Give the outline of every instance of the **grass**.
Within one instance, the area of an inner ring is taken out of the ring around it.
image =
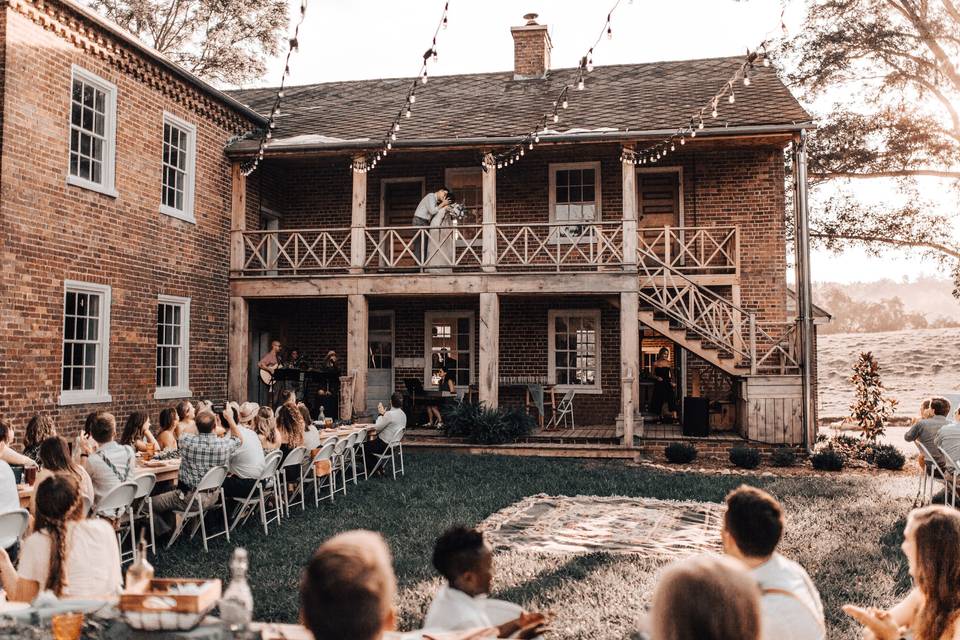
[[[234,544],[248,548],[257,619],[296,622],[298,606],[297,588],[300,569],[320,542],[340,531],[362,527],[382,532],[393,551],[399,586],[400,625],[404,629],[418,628],[438,582],[429,563],[433,542],[444,529],[455,523],[473,524],[526,496],[538,493],[558,495],[619,495],[720,502],[728,491],[744,481],[742,477],[663,473],[618,462],[602,463],[559,459],[456,455],[437,453],[408,453],[406,477],[395,482],[379,478],[360,485],[344,498],[296,513],[267,539],[254,525],[237,532],[228,546],[221,537],[206,555],[199,544],[181,543],[156,558],[157,576],[227,577],[228,556]],[[837,479],[752,477],[746,480],[779,496],[787,512],[788,530],[781,551],[806,567],[820,590],[827,613],[830,638],[860,638],[859,633],[838,609],[846,601],[886,607],[909,588],[909,579],[899,546],[913,488],[912,480],[888,476]],[[573,556],[502,553],[497,556],[494,596],[553,613],[554,638],[626,638],[636,629],[663,562],[638,557],[601,553]]]

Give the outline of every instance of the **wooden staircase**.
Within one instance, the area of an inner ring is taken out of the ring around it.
[[[663,314],[650,308],[644,309],[642,302],[639,314],[640,322],[668,338],[685,349],[720,369],[733,376],[742,376],[750,373],[750,366],[749,361],[745,361],[734,352],[710,340],[706,340],[698,333],[690,330]]]

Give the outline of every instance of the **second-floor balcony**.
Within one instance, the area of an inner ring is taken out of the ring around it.
[[[713,279],[714,283],[735,281],[739,277],[740,259],[739,227],[731,226],[675,227],[641,227],[634,230],[621,221],[557,223],[498,223],[490,225],[468,224],[433,228],[418,226],[233,231],[233,278],[300,278],[331,277],[352,274],[483,273],[551,273],[619,271],[647,263],[662,265],[693,279]],[[625,229],[636,236],[626,242]]]

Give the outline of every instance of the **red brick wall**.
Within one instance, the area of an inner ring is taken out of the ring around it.
[[[36,23],[13,8],[4,7],[5,41],[17,44],[6,49],[2,119],[7,132],[2,149],[2,201],[0,205],[0,277],[4,294],[0,298],[0,406],[19,431],[33,412],[55,415],[62,432],[77,430],[85,414],[95,409],[111,410],[121,417],[133,409],[148,409],[153,416],[166,402],[154,401],[157,295],[164,294],[191,297],[190,384],[195,398],[223,399],[227,390],[228,246],[231,194],[229,165],[222,151],[227,139],[252,126],[182,81],[172,79],[136,53],[102,56],[76,45],[69,30],[62,36]],[[112,288],[109,389],[113,403],[59,407],[64,279],[109,284]],[[116,198],[67,184],[71,64],[77,65],[117,85]],[[160,214],[162,119],[164,110],[195,124],[198,128],[194,225]],[[85,30],[110,43],[110,36],[81,21]],[[71,10],[47,3],[67,13]]]

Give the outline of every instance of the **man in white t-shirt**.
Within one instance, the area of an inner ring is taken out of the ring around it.
[[[241,443],[229,459],[228,470],[229,475],[225,480],[223,486],[225,494],[229,497],[246,498],[263,472],[265,464],[265,455],[261,441],[255,432],[245,426],[237,423],[237,419],[240,413],[239,408],[234,402],[229,402],[223,412],[223,416],[229,425],[236,427]]]
[[[399,392],[394,392],[391,396],[391,408],[386,411],[381,402],[378,406],[379,415],[374,424],[377,436],[375,440],[365,443],[364,450],[366,458],[366,468],[372,471],[377,461],[376,456],[383,454],[391,443],[398,439],[406,426],[407,418],[402,408],[403,398]]]
[[[96,500],[98,502],[115,487],[124,482],[134,481],[136,455],[132,447],[115,442],[116,430],[116,420],[112,414],[103,412],[97,415],[91,427],[92,444],[87,438],[80,441],[82,462],[92,481]]]
[[[782,536],[784,521],[781,505],[773,496],[757,488],[742,485],[726,496],[727,508],[721,533],[724,550],[727,554],[742,561],[750,570],[761,591],[762,639],[767,640],[821,640],[825,638],[825,628],[823,608],[818,591],[806,571],[798,564],[775,552]]]

